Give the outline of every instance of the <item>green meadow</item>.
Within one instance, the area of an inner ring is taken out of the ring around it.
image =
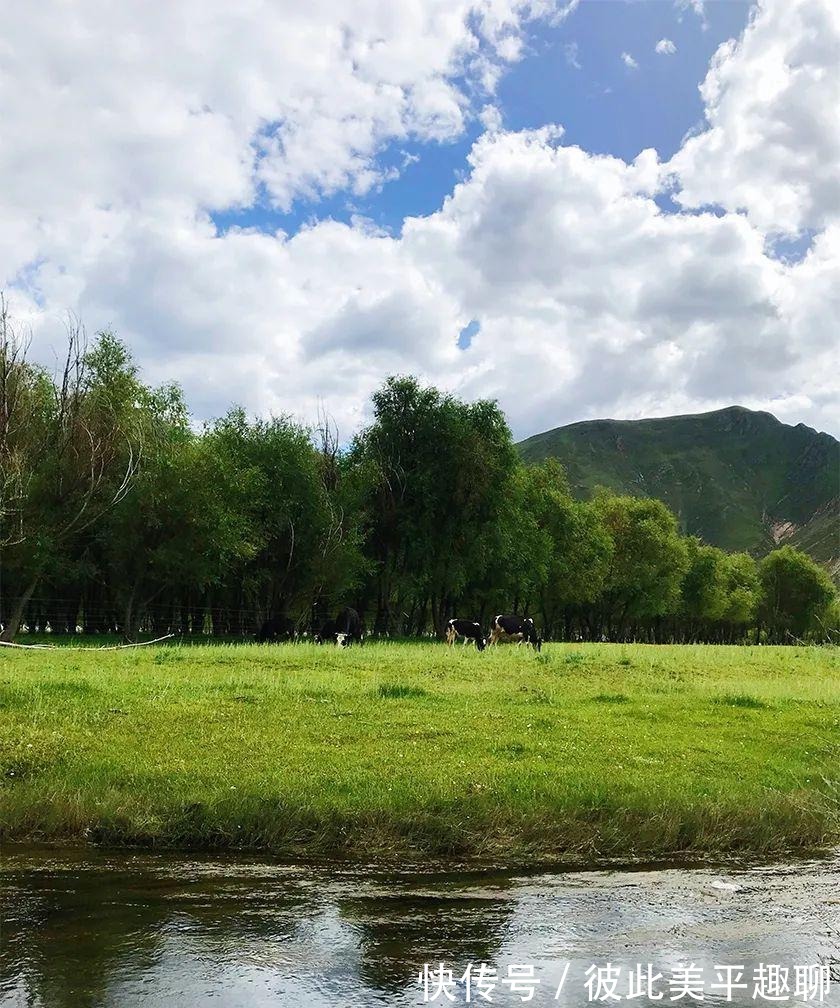
[[[0,654],[0,832],[3,840],[186,848],[267,850],[286,856],[340,856],[361,859],[475,858],[503,864],[734,855],[767,856],[840,843],[840,677],[836,651],[824,648],[546,644],[541,655],[512,645],[483,652],[437,644],[379,644],[342,650],[308,644],[150,647],[116,652],[3,650]]]

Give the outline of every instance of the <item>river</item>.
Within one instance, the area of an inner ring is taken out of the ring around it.
[[[278,864],[262,858],[87,852],[8,850],[2,852],[3,924],[0,936],[0,1003],[6,1008],[153,1008],[418,1005],[436,993],[434,1004],[575,1005],[624,1001],[635,977],[640,995],[629,1003],[697,1005],[679,986],[705,995],[705,1003],[751,1005],[774,1003],[754,997],[757,976],[765,992],[783,993],[786,979],[791,1003],[840,1004],[840,855],[792,864],[723,869],[678,867],[644,870],[545,872],[386,871],[356,866]],[[774,989],[763,966],[781,966]],[[696,973],[680,975],[679,970],[693,964]]]

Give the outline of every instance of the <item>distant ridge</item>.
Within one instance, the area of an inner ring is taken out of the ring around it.
[[[533,436],[517,445],[525,462],[538,462],[552,456],[564,465],[573,494],[585,499],[599,484],[619,493],[660,498],[677,514],[682,531],[729,550],[746,550],[759,557],[785,541],[797,546],[828,567],[835,579],[840,573],[840,441],[802,424],[790,427],[768,413],[733,406],[711,412],[632,421],[600,420],[578,422]]]

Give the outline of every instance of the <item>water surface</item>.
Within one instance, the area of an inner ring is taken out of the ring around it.
[[[781,965],[793,972],[794,966],[840,961],[840,856],[800,863],[729,870],[674,868],[646,871],[603,871],[530,874],[380,871],[356,867],[287,865],[256,859],[89,852],[6,852],[3,861],[2,943],[0,947],[0,1003],[6,1008],[158,1008],[380,1005],[415,1005],[424,1003],[418,976],[425,962],[444,965],[458,978],[469,963],[485,963],[505,979],[510,966],[529,966],[539,980],[530,1001],[500,982],[485,1000],[472,991],[472,1004],[587,1005],[586,968],[611,964],[620,971],[615,992],[625,1001],[629,971],[649,962],[664,978],[653,987],[664,995],[658,1003],[641,996],[629,1004],[699,1004],[686,998],[672,1002],[668,980],[680,962],[702,969],[707,1003],[726,1003],[725,992],[709,990],[719,965],[740,965],[750,989],[732,991],[732,1005],[769,1004],[753,998],[753,974],[760,963]],[[840,1005],[840,978],[835,964],[835,982],[823,1004]],[[466,984],[446,988],[455,1003],[466,1003]],[[440,994],[434,1004],[454,1003]]]

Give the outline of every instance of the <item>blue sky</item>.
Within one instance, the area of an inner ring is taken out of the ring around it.
[[[540,20],[528,26],[523,57],[506,69],[492,102],[500,109],[504,129],[520,131],[557,123],[565,129],[562,143],[578,145],[591,153],[614,155],[631,162],[644,148],[656,148],[662,161],[671,158],[688,131],[703,127],[703,105],[698,88],[707,73],[710,60],[720,44],[743,33],[751,7],[747,0],[718,0],[704,5],[703,17],[668,0],[584,0],[568,18],[555,25]],[[382,166],[399,168],[399,176],[362,197],[342,193],[313,200],[298,199],[288,214],[273,210],[265,197],[245,210],[212,215],[221,231],[233,225],[294,234],[300,227],[327,218],[347,222],[360,215],[392,233],[399,234],[404,218],[434,213],[467,169],[467,154],[484,127],[474,116],[466,132],[454,142],[396,143],[385,149],[379,158]],[[655,44],[665,37],[677,46],[674,55],[656,54]],[[630,69],[621,58],[626,51],[638,66]]]

